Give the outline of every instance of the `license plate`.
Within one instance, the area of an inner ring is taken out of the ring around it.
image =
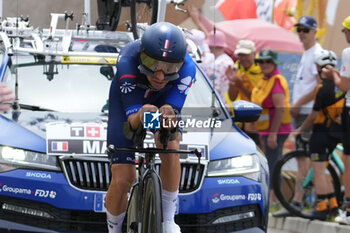
[[[103,193],[97,193],[99,194],[95,194],[94,199],[94,211],[97,212],[106,212],[105,205],[105,195],[107,194]]]

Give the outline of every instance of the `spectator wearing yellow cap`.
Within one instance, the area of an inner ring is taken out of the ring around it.
[[[344,176],[345,196],[345,203],[346,211],[342,212],[340,215],[335,218],[335,221],[342,224],[350,225],[350,90],[350,47],[346,47],[342,52],[342,62],[341,67],[339,73],[336,69],[329,66],[323,68],[323,72],[327,75],[331,74],[334,80],[334,83],[338,86],[341,91],[346,92],[345,101],[342,118],[342,141],[344,149],[344,154],[343,159],[345,168],[343,178]],[[347,42],[350,43],[350,16],[347,16],[342,23],[343,28],[342,31],[344,34]]]

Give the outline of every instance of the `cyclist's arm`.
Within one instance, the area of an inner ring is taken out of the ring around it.
[[[196,71],[196,67],[194,62],[190,55],[186,51],[185,61],[184,65],[180,71],[179,72],[179,78],[174,82],[173,87],[169,90],[167,95],[165,99],[165,104],[168,104],[173,107],[175,113],[179,113],[181,110],[183,106],[193,81],[195,77]]]
[[[302,125],[296,130],[300,132],[300,133],[305,131],[307,129],[312,126],[314,121],[319,113],[319,111],[317,111],[313,110],[307,117],[302,124]]]
[[[128,116],[128,122],[129,122],[132,129],[135,130],[139,127],[139,125],[143,123],[143,112],[155,112],[159,109],[155,106],[150,104],[145,104],[138,110],[139,111]]]

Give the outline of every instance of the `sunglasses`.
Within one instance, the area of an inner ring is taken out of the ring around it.
[[[308,28],[297,28],[297,32],[299,33],[303,32],[304,33],[309,33],[310,31],[310,29]]]
[[[258,60],[257,63],[262,64],[273,64],[274,63],[273,60]]]
[[[141,52],[140,57],[140,61],[143,69],[142,69],[146,75],[152,76],[155,72],[161,70],[164,72],[166,81],[167,80],[172,81],[178,78],[178,74],[177,74],[182,67],[184,63],[183,61],[175,63],[166,62],[155,59],[147,55],[145,52]]]

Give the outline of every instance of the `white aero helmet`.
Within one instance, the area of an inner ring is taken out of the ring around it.
[[[321,67],[323,67],[327,65],[331,65],[334,67],[336,67],[337,63],[337,57],[335,53],[333,51],[329,50],[321,50],[317,52],[316,52],[314,56],[314,63],[315,63]]]

